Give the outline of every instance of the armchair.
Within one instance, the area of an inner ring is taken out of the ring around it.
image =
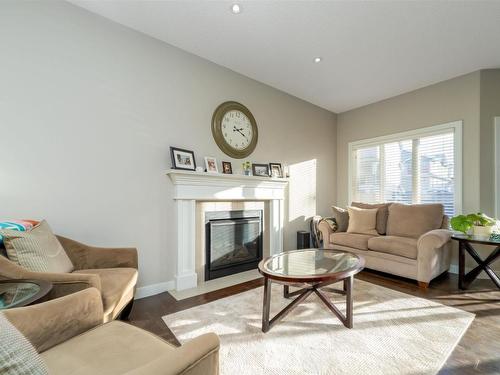
[[[49,295],[49,299],[58,298],[84,289],[93,287],[101,292],[103,307],[103,321],[107,322],[118,317],[127,318],[132,308],[138,274],[138,257],[136,248],[102,248],[89,246],[61,236],[57,237],[75,267],[72,273],[53,273],[33,272],[9,260],[5,256],[0,256],[0,279],[35,279],[48,281],[53,284],[53,288]]]
[[[200,336],[180,347],[174,347],[160,338],[141,329],[120,321],[113,321],[102,325],[103,308],[100,294],[96,288],[90,288],[79,292],[40,304],[5,311],[4,315],[33,345],[44,361],[51,375],[116,374],[147,375],[214,375],[218,374],[218,360],[219,338],[213,333]]]

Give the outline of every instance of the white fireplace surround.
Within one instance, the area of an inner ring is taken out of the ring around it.
[[[285,191],[288,183],[286,179],[253,176],[235,175],[175,170],[168,170],[167,174],[174,185],[174,199],[176,203],[176,227],[177,239],[175,285],[177,291],[197,287],[197,278],[195,261],[196,257],[196,227],[195,223],[196,215],[196,201],[269,201],[269,223],[270,253],[275,254],[283,251],[283,224]]]

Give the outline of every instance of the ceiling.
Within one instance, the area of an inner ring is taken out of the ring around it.
[[[238,1],[242,10],[237,16],[231,12],[232,1],[166,1],[124,0],[104,1],[70,0],[74,4],[199,56],[324,108],[339,113],[457,76],[481,69],[500,67],[500,1]],[[320,64],[312,61],[317,55],[322,57]]]

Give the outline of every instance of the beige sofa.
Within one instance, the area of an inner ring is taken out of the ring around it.
[[[377,213],[377,224],[381,220],[386,220],[386,233],[379,233],[379,235],[372,235],[333,231],[330,225],[325,221],[321,221],[319,225],[323,241],[323,248],[343,250],[362,255],[365,259],[367,268],[417,280],[421,287],[426,288],[431,280],[448,270],[450,265],[451,245],[450,241],[451,233],[448,229],[448,219],[441,204],[406,205],[395,203],[388,203],[383,205],[372,205],[380,209]],[[369,204],[364,207],[369,208]]]
[[[100,293],[94,287],[79,292],[40,304],[5,311],[4,315],[33,345],[45,363],[50,375],[80,375],[99,374],[116,375],[120,374],[137,375],[215,375],[219,373],[219,363],[218,359],[219,343],[218,337],[212,333],[200,336],[179,347],[174,347],[160,338],[144,330],[120,321],[113,321],[102,325],[103,310]]]

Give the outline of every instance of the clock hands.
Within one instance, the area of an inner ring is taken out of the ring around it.
[[[242,132],[243,128],[238,129],[238,128],[235,127],[237,126],[233,126],[233,132],[235,132],[235,131],[240,133],[241,135],[247,139],[248,139],[246,135]]]

